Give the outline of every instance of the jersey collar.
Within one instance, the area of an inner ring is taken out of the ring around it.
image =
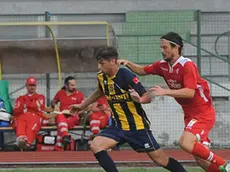
[[[78,90],[77,90],[70,94],[66,94],[68,93],[64,90],[63,90],[66,95],[67,96],[71,96],[78,93]]]
[[[26,95],[29,97],[31,97],[37,94],[36,93],[36,92],[32,94],[27,93]]]
[[[177,60],[172,66],[173,68],[175,66],[183,60],[185,58],[182,56],[180,56]]]
[[[113,76],[111,76],[107,75],[107,76],[109,79],[113,79],[117,77],[115,76],[119,73],[120,69],[119,67],[117,71]]]

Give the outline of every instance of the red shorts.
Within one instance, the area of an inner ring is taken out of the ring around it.
[[[211,119],[197,119],[193,118],[195,119],[187,120],[185,122],[185,131],[187,131],[193,134],[197,137],[198,141],[205,145],[210,146],[210,141],[208,137],[209,133],[213,127],[215,123],[215,118]]]

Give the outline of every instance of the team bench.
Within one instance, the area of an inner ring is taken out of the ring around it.
[[[69,129],[69,133],[77,135],[80,135],[82,140],[86,137],[86,131],[89,131],[90,127],[87,125],[81,125],[77,126],[73,127],[75,128]],[[4,147],[12,143],[13,142],[5,143],[4,138],[4,133],[9,132],[14,132],[14,129],[11,127],[0,127],[0,148],[3,149],[4,149]],[[42,126],[41,130],[39,131],[43,132],[41,131],[49,133],[52,131],[57,131],[57,127],[55,126]],[[81,131],[81,133],[75,133],[72,131]]]
[[[57,129],[57,127],[55,126],[42,126],[41,129],[41,131],[56,131]],[[73,128],[69,130],[72,131],[70,130],[75,131],[73,130],[77,131],[76,130],[82,131],[80,130],[89,130],[89,126],[76,126]],[[0,132],[13,132],[14,131],[12,127],[0,127]]]

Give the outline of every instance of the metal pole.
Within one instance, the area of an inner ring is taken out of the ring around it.
[[[201,75],[201,20],[200,22],[201,18],[201,11],[199,10],[197,10],[197,66],[199,70],[199,71]]]
[[[0,132],[0,145],[1,149],[4,149],[5,144],[4,139],[4,132]]]
[[[48,72],[46,75],[46,96],[47,106],[50,106],[50,99],[51,101],[50,96],[50,75]]]
[[[228,47],[228,53],[227,58],[230,63],[230,47],[229,48],[230,44],[230,33],[229,31],[227,35],[228,37],[228,45],[227,43]],[[228,70],[229,82],[230,80],[230,64],[229,62],[228,64]]]
[[[45,21],[50,21],[50,14],[47,10],[45,13]],[[50,33],[47,27],[45,29],[45,37],[48,38],[50,37]]]

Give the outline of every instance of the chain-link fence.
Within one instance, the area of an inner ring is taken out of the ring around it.
[[[230,55],[230,37],[229,30],[230,12],[203,12],[200,19],[201,43],[201,47],[208,51],[201,51],[202,58],[201,59],[201,71],[203,76],[210,81],[211,93],[213,100],[214,105],[216,109],[217,115],[216,123],[214,128],[210,135],[214,147],[229,147],[230,143],[229,134],[230,130],[230,126],[229,107],[230,103],[229,99],[230,93],[230,83],[229,81],[230,63],[229,59]],[[193,42],[196,38],[194,32]]]

